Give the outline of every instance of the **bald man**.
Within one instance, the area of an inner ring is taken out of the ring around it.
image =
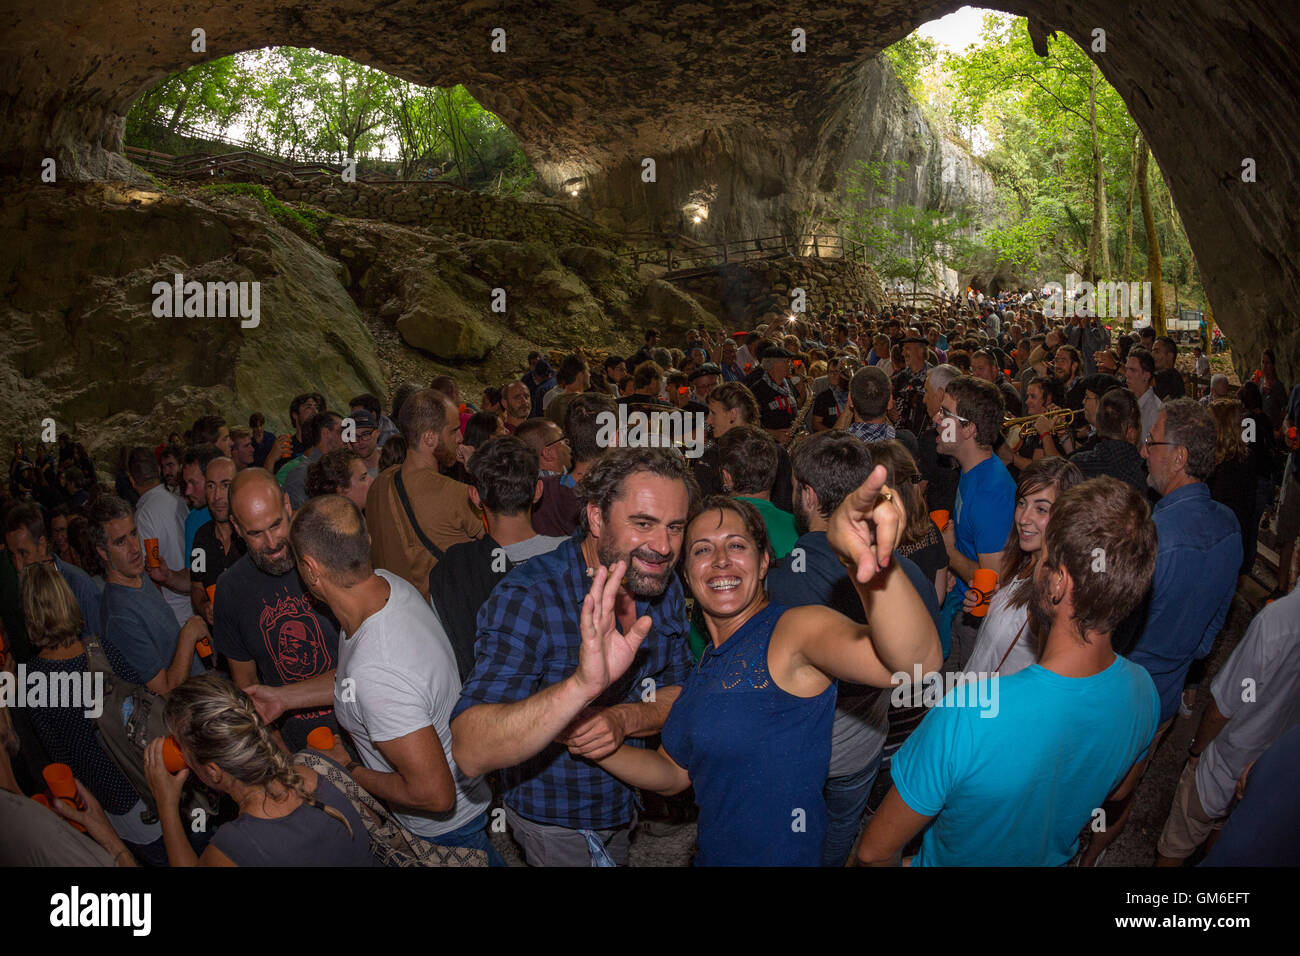
[[[338,732],[332,707],[307,704],[320,686],[332,693],[339,646],[339,626],[329,612],[315,603],[302,585],[288,538],[292,510],[288,496],[267,470],[251,467],[237,474],[228,486],[230,519],[248,551],[217,579],[214,605],[214,639],[217,650],[226,656],[234,682],[253,696],[264,719],[272,722],[284,717],[278,728],[290,750],[304,749],[308,732],[319,725]]]

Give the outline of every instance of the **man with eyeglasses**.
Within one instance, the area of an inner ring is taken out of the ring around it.
[[[962,469],[952,519],[943,535],[955,581],[944,603],[940,631],[946,668],[961,670],[969,657],[977,637],[979,619],[960,611],[976,570],[983,568],[1001,572],[1003,554],[1014,516],[1016,482],[991,448],[1001,432],[1005,406],[996,386],[971,376],[960,376],[947,385],[934,420],[938,432],[937,452],[952,456]]]
[[[1193,661],[1208,656],[1226,618],[1234,594],[1243,553],[1240,526],[1230,508],[1212,500],[1206,481],[1215,467],[1216,431],[1213,415],[1196,401],[1185,397],[1163,404],[1148,436],[1142,442],[1142,456],[1148,463],[1150,485],[1161,495],[1151,514],[1158,533],[1158,551],[1145,626],[1132,651],[1117,645],[1115,650],[1148,669],[1160,698],[1160,723],[1146,761],[1155,753],[1178,713],[1181,693]],[[1123,829],[1130,809],[1126,800],[1106,809],[1107,828],[1095,836],[1081,863],[1092,866]]]

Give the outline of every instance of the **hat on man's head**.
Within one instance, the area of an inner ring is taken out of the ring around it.
[[[368,429],[379,429],[379,423],[373,413],[367,409],[358,407],[352,410],[348,415],[352,420],[357,430]]]
[[[719,376],[722,374],[720,367],[712,363],[703,363],[690,372],[687,379],[692,382],[701,377],[710,375]]]

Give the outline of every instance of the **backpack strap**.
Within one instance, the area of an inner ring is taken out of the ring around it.
[[[102,673],[106,686],[105,693],[111,693],[115,676],[103,646],[97,636],[88,635],[83,638],[83,644],[86,650],[89,670],[93,672]]]
[[[424,532],[417,520],[404,485],[401,474],[400,465],[394,473],[394,482],[397,493],[408,520],[420,542],[438,561],[442,560],[444,553]]]

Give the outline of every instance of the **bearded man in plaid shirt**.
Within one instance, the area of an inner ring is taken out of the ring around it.
[[[582,480],[581,534],[516,568],[497,586],[477,616],[476,662],[452,715],[453,753],[458,766],[471,776],[503,768],[507,820],[530,865],[625,865],[636,816],[635,791],[594,764],[625,743],[658,734],[692,664],[683,591],[675,572],[687,523],[695,508],[699,492],[684,460],[670,451],[621,447],[607,452]],[[584,674],[591,661],[581,657],[580,613],[597,569],[627,562],[613,609],[621,632],[630,638],[646,633],[631,667],[605,691],[590,697]]]

